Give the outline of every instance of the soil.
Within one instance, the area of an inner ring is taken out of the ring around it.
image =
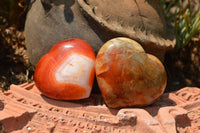
[[[11,83],[12,84],[21,84],[25,82],[31,82],[33,81],[33,77],[34,69],[30,63],[29,58],[26,51],[26,46],[25,41],[24,30],[25,18],[28,9],[26,4],[24,0],[20,0],[12,1],[2,0],[0,3],[1,7],[0,12],[0,61],[0,88],[3,90],[8,90]]]
[[[4,29],[3,27],[0,31],[0,42],[1,46],[0,51],[1,51],[0,60],[0,86],[3,90],[8,90],[11,83],[12,84],[21,84],[25,82],[32,82],[33,80],[33,73],[34,69],[31,65],[26,51],[25,38],[23,33],[24,32],[17,29],[13,26],[9,27]]]
[[[164,64],[165,64],[168,75],[168,83],[166,91],[170,91],[177,90],[185,86],[193,86],[200,87],[200,30],[191,40],[189,44],[185,47],[181,49],[168,52],[166,55]]]

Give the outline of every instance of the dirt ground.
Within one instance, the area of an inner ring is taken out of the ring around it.
[[[0,15],[0,86],[1,90],[7,90],[11,84],[21,84],[25,82],[33,82],[34,67],[31,64],[27,52],[24,31],[23,27],[24,27],[25,18],[27,9],[24,7],[20,10],[21,14],[18,15],[20,16],[8,18],[4,15]],[[191,40],[188,46],[179,50],[174,50],[167,53],[165,59],[164,65],[168,74],[168,83],[167,87],[166,92],[180,89],[181,87],[188,86],[193,86],[200,87],[200,30]],[[0,12],[1,14],[1,9]]]
[[[0,43],[4,46],[0,48],[2,49],[1,50],[0,65],[1,72],[0,70],[0,88],[2,88],[6,90],[9,88],[10,84],[21,84],[25,82],[30,82],[34,79],[32,77],[33,73],[33,69],[31,69],[31,65],[29,61],[29,58],[27,54],[26,49],[25,40],[23,32],[18,30],[14,27],[9,27],[1,31],[1,36],[2,38]]]
[[[166,91],[170,91],[177,90],[183,87],[188,86],[192,87],[193,86],[200,87],[200,30],[192,39],[189,44],[185,47],[179,50],[174,50],[167,53],[166,55],[164,64],[167,72],[168,74],[168,83]]]

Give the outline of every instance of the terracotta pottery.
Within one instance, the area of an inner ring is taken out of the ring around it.
[[[60,42],[53,46],[49,53],[43,56],[38,63],[35,70],[34,77],[35,83],[36,85],[43,94],[47,96],[55,99],[66,100],[71,100],[87,98],[90,96],[91,91],[93,83],[95,71],[94,64],[95,66],[95,55],[91,47],[85,41],[78,39],[72,39],[70,40],[65,40]]]
[[[164,66],[162,64],[154,55],[146,54],[140,44],[130,39],[126,38],[116,38],[111,40],[110,40],[103,45],[98,54],[96,60],[96,75],[99,87],[101,91],[103,97],[107,105],[112,108],[126,107],[135,106],[142,106],[149,105],[162,95],[166,86],[167,78]]]
[[[136,133],[199,133],[200,125],[200,88],[192,87],[181,88],[177,91],[169,93],[165,93],[155,102],[150,106],[139,108],[111,109],[106,107],[101,96],[93,94],[87,99],[72,101],[65,101],[55,100],[41,95],[34,83],[29,84],[25,83],[26,84],[16,85],[12,84],[9,90],[2,93],[0,91],[0,130],[2,125],[5,133],[14,133],[12,132],[28,133],[75,133]]]

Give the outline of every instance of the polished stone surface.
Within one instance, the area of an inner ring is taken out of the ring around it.
[[[96,75],[99,87],[106,103],[109,107],[113,108],[149,105],[161,96],[166,86],[167,81],[167,77],[164,66],[162,64],[154,55],[146,54],[140,44],[130,39],[120,37],[122,38],[116,38],[109,41],[104,44],[100,50],[97,56],[96,61]]]
[[[44,55],[40,60],[36,67],[34,75],[34,79],[37,86],[42,93],[47,96],[55,99],[66,100],[72,100],[79,99],[88,98],[90,95],[93,83],[95,72],[95,67],[94,69],[95,61],[95,56],[93,51],[91,47],[85,42],[79,39],[70,39],[72,40],[68,40],[62,41],[53,46],[53,47],[48,54]]]

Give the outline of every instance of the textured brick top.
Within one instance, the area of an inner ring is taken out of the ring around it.
[[[133,132],[142,133],[148,132],[149,133],[174,133],[178,132],[183,133],[200,133],[200,89],[187,87],[175,92],[170,93],[166,93],[152,105],[142,108],[125,108],[117,110],[118,109],[110,109],[105,105],[101,96],[93,94],[90,98],[84,100],[72,101],[61,101],[50,99],[40,94],[40,93],[35,86],[34,83],[30,84],[26,83],[21,85],[11,85],[10,90],[4,92],[0,92],[0,120],[3,126],[5,132],[46,132],[44,133],[53,132],[58,133],[63,132],[68,133],[76,132],[95,133],[99,132],[122,133],[129,133]]]

